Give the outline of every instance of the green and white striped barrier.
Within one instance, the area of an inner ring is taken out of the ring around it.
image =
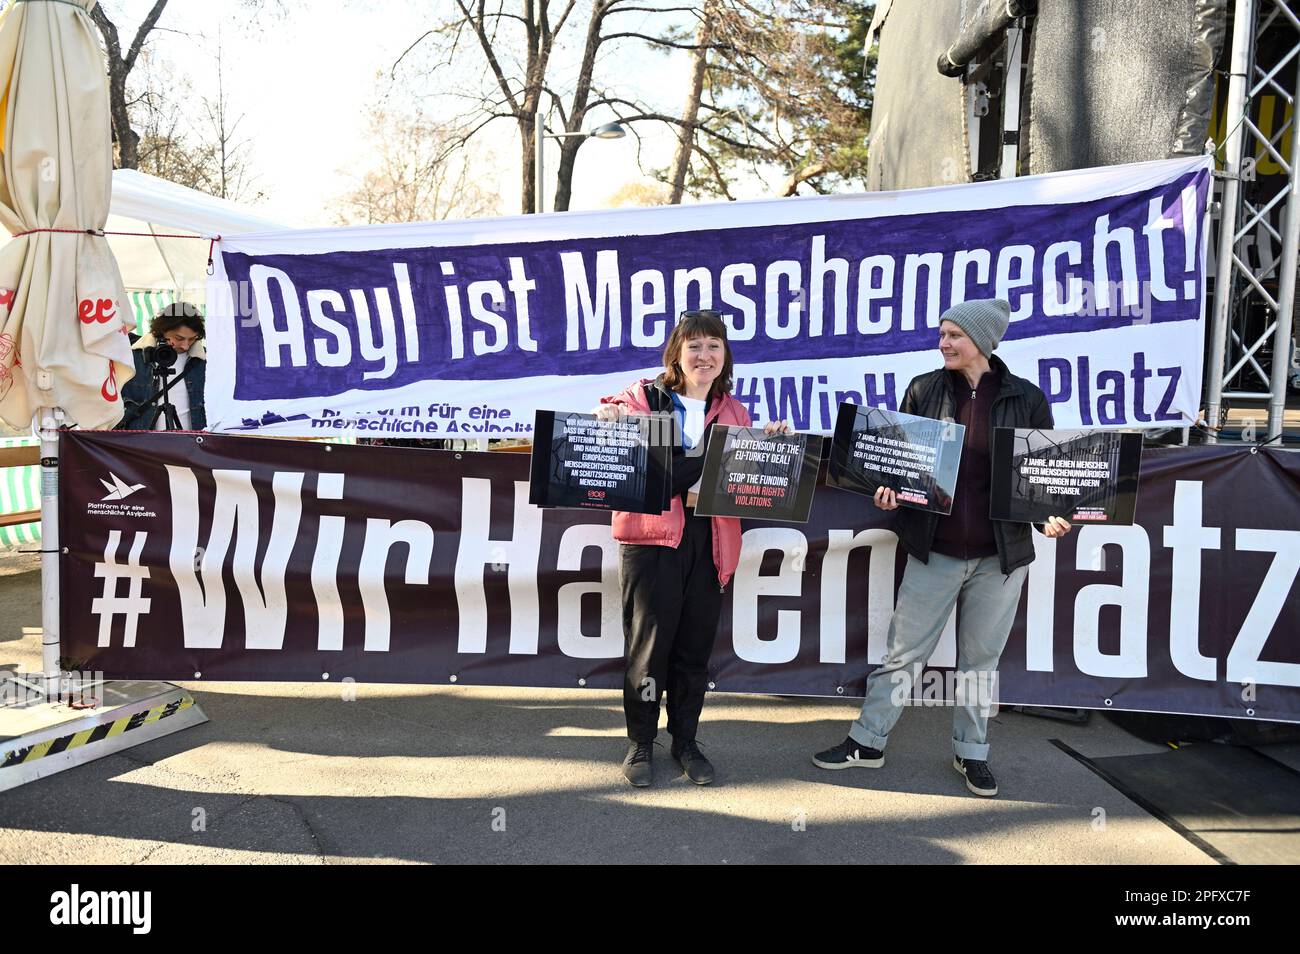
[[[39,509],[41,504],[40,497],[40,468],[37,464],[28,466],[0,468],[0,513],[9,514]],[[40,522],[0,527],[0,546],[10,547],[39,542],[41,538]],[[38,446],[40,440],[34,436],[24,437],[0,438],[0,447]]]

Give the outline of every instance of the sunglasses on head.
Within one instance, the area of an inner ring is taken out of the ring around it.
[[[722,316],[720,312],[710,309],[700,309],[696,310],[687,310],[682,312],[678,319],[695,318],[712,318],[721,320]]]

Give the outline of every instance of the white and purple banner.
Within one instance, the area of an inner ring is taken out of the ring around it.
[[[902,192],[529,216],[457,222],[244,234],[222,239],[209,291],[207,409],[212,429],[306,436],[343,432],[376,437],[528,437],[536,409],[584,410],[640,375],[653,376],[676,315],[689,308],[716,308],[725,316],[735,358],[735,393],[758,422],[787,418],[799,429],[830,433],[841,401],[896,409],[910,378],[937,366],[938,316],[954,302],[981,297],[1004,297],[1012,304],[1012,323],[998,353],[1015,372],[1038,383],[1049,398],[1057,427],[1154,427],[1188,425],[1198,414],[1203,359],[1206,226],[1211,160],[1199,157]]]

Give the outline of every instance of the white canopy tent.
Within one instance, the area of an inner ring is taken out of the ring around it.
[[[175,300],[184,299],[203,305],[209,246],[201,237],[289,228],[294,225],[265,216],[251,208],[134,170],[117,170],[112,173],[112,191],[106,231],[138,234],[109,236],[109,244],[118,263],[138,325],[145,323],[158,309]],[[161,237],[182,234],[193,238]]]
[[[245,206],[133,170],[117,170],[112,173],[112,191],[105,231],[138,234],[109,236],[108,241],[120,270],[139,332],[159,309],[181,298],[203,306],[209,245],[202,237],[292,227],[280,221],[266,217]],[[39,467],[0,468],[0,515],[34,511],[40,508]],[[0,546],[39,541],[34,525],[0,526]],[[37,443],[34,437],[6,438],[5,447]],[[0,249],[11,241],[0,227]],[[185,234],[195,238],[163,238],[158,235]]]

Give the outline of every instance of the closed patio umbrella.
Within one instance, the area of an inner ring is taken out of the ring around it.
[[[15,0],[0,17],[0,221],[16,238],[0,251],[0,417],[12,425],[27,426],[38,407],[62,407],[67,419],[84,428],[109,428],[122,419],[121,387],[134,373],[126,330],[134,323],[115,259],[104,236],[90,231],[103,229],[109,210],[112,163],[107,77],[95,27],[88,14],[96,0]]]
[[[109,209],[112,164],[108,90],[105,66],[89,11],[97,0],[15,0],[0,16],[0,223],[15,236],[0,252],[0,418],[15,426],[28,426],[39,411],[42,466],[42,640],[47,689],[57,691],[59,680],[59,589],[57,487],[58,426],[70,421],[84,428],[110,428],[122,419],[121,387],[134,373],[127,330],[132,316],[115,260],[102,233]]]

